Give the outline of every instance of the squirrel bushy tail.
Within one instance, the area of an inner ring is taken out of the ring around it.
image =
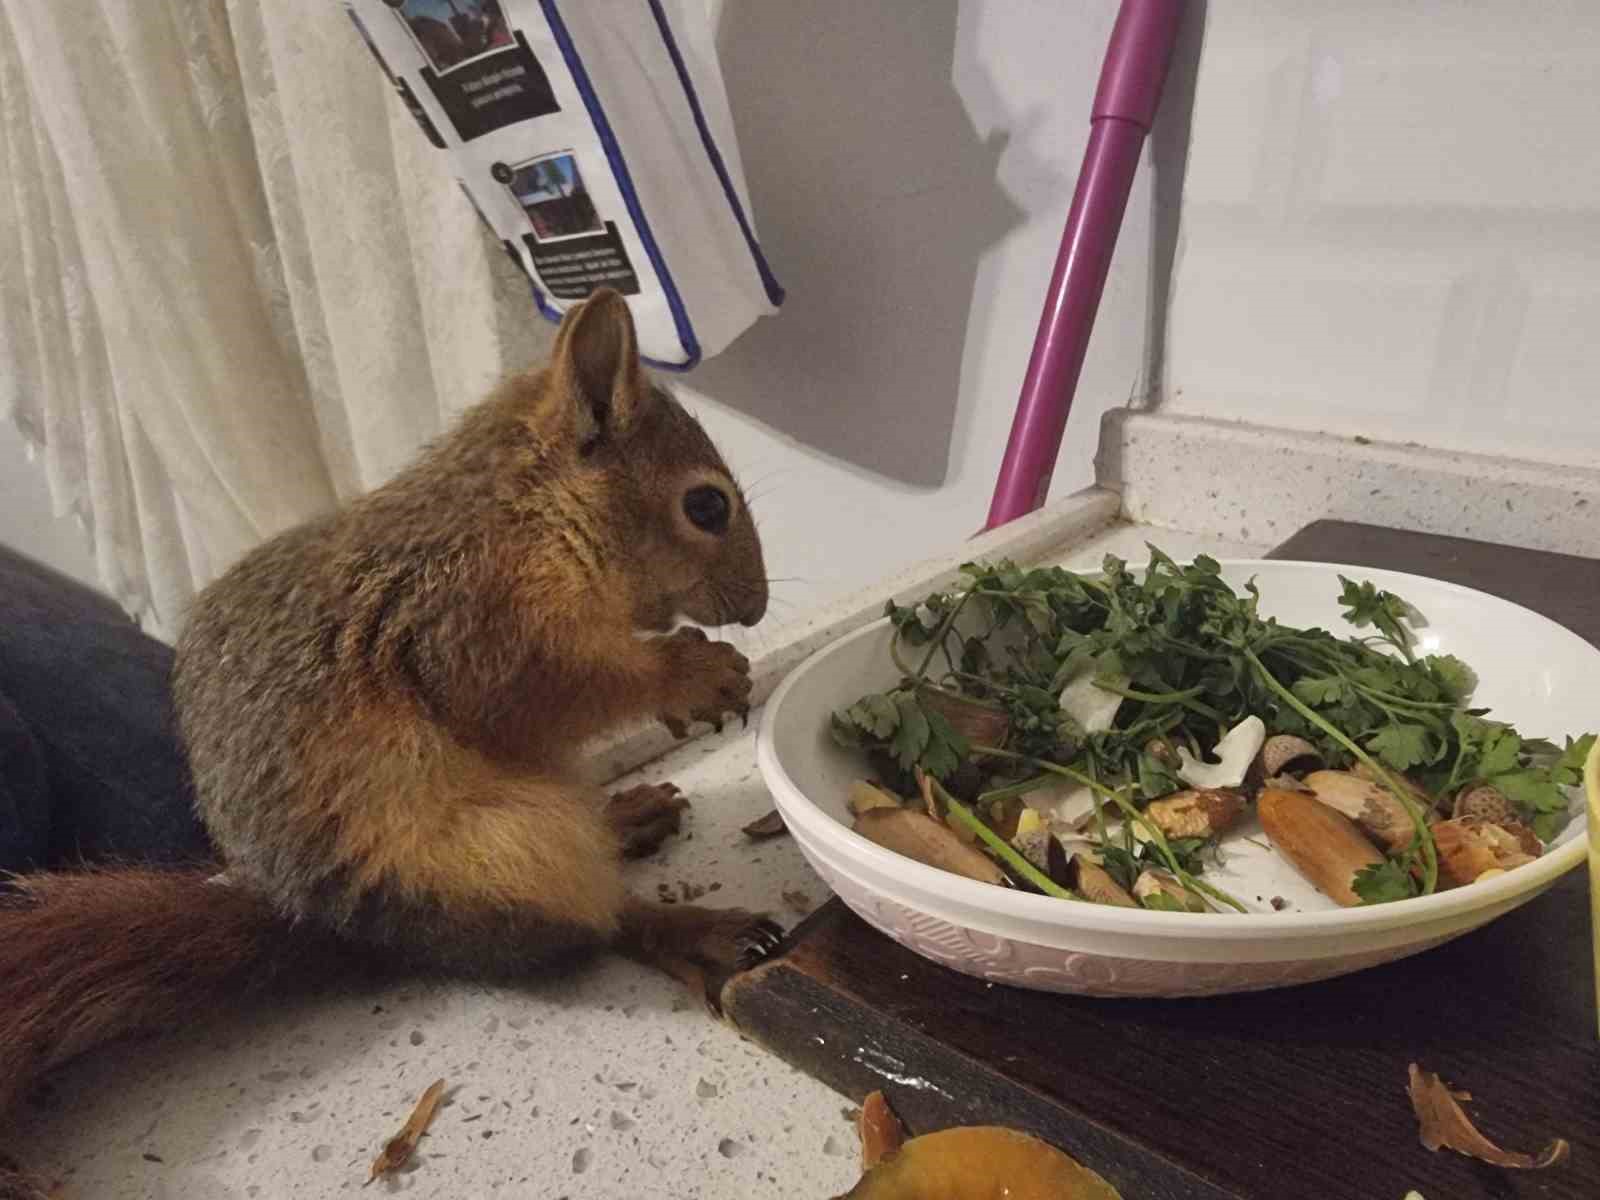
[[[348,953],[328,934],[281,917],[263,900],[237,888],[210,883],[218,867],[188,869],[106,869],[43,873],[13,878],[0,893],[0,1064],[0,1121],[40,1076],[56,1066],[123,1035],[166,1031],[281,982],[329,977],[328,967]]]

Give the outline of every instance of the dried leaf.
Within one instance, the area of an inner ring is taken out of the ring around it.
[[[744,826],[742,832],[753,840],[762,840],[786,833],[787,828],[780,813],[775,810]]]
[[[866,1097],[857,1121],[861,1145],[863,1171],[869,1171],[883,1159],[896,1152],[905,1140],[905,1130],[890,1108],[886,1099],[881,1091],[875,1091]]]
[[[413,1155],[421,1138],[430,1124],[443,1098],[446,1085],[445,1080],[439,1078],[422,1094],[409,1118],[399,1132],[387,1142],[372,1164],[368,1183],[405,1165]]]
[[[1497,1166],[1516,1169],[1544,1169],[1562,1162],[1568,1157],[1570,1149],[1565,1139],[1555,1138],[1537,1157],[1503,1150],[1487,1139],[1473,1124],[1460,1105],[1459,1098],[1470,1098],[1469,1093],[1452,1091],[1435,1073],[1423,1071],[1413,1062],[1409,1068],[1409,1095],[1419,1122],[1421,1143],[1432,1152],[1444,1147]]]

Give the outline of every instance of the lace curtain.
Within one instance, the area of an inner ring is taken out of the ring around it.
[[[338,0],[0,0],[0,416],[10,415],[43,461],[58,512],[76,512],[89,527],[103,587],[156,632],[172,632],[192,591],[262,539],[381,482],[498,376],[536,360],[552,335],[533,310],[525,280],[481,230],[468,202],[368,54]]]

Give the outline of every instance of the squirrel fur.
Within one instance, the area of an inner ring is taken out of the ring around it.
[[[179,1026],[195,1013],[280,983],[313,979],[352,955],[402,967],[505,980],[522,977],[586,948],[612,946],[708,989],[745,954],[770,949],[775,930],[752,913],[649,904],[628,897],[622,862],[676,829],[684,801],[667,784],[610,798],[582,779],[580,750],[595,736],[642,719],[662,719],[681,737],[689,724],[748,711],[749,664],[731,647],[675,622],[755,625],[767,609],[767,584],[758,534],[736,481],[699,423],[642,371],[628,307],[616,292],[600,291],[567,314],[546,369],[509,379],[393,480],[329,516],[278,535],[249,554],[198,595],[177,644],[173,697],[201,818],[222,861],[184,870],[100,868],[20,877],[0,899],[0,1117],[42,1073],[115,1037]]]

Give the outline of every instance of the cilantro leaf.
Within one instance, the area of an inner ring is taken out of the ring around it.
[[[891,600],[886,603],[885,614],[890,620],[897,633],[907,644],[915,646],[926,644],[930,637],[930,631],[923,622],[920,605],[899,606]],[[930,602],[938,597],[929,597]]]
[[[865,748],[888,739],[894,734],[900,723],[900,710],[891,695],[869,693],[847,708],[832,715],[831,726],[835,741],[846,748]]]
[[[834,712],[830,719],[830,729],[835,744],[847,749],[864,749],[865,745],[858,727],[839,712]]]
[[[1572,819],[1572,814],[1567,811],[1542,813],[1534,818],[1532,825],[1535,835],[1543,842],[1547,844],[1555,839],[1565,829]]]
[[[1358,584],[1340,574],[1339,578],[1343,588],[1339,600],[1344,607],[1344,616],[1355,628],[1374,627],[1403,654],[1408,662],[1412,661],[1411,645],[1415,638],[1407,624],[1415,614],[1415,610],[1398,595],[1377,589],[1369,580]]]
[[[1493,777],[1515,769],[1521,761],[1522,740],[1513,730],[1505,726],[1492,726],[1480,744],[1476,770],[1477,775]]]
[[[1391,724],[1366,740],[1365,747],[1394,769],[1404,771],[1432,760],[1427,731],[1423,726],[1409,724]]]
[[[923,769],[935,778],[944,779],[957,770],[970,751],[968,743],[949,723],[943,715],[934,709],[924,709],[929,729],[928,743],[922,758]]]
[[[1490,776],[1487,781],[1500,791],[1526,814],[1566,812],[1569,806],[1568,800],[1561,788],[1551,777],[1550,772],[1534,768],[1524,768]]]
[[[895,701],[886,695],[868,695],[847,710],[847,715],[858,726],[877,738],[889,738],[900,723],[900,713]]]
[[[1141,798],[1148,800],[1158,798],[1180,790],[1187,786],[1169,765],[1148,752],[1142,752],[1137,760],[1137,773],[1138,791]]]
[[[1453,655],[1433,655],[1425,657],[1424,662],[1445,696],[1456,703],[1464,703],[1474,692],[1478,683],[1476,673],[1465,662]]]
[[[1357,872],[1351,884],[1353,890],[1366,905],[1377,904],[1412,898],[1420,893],[1415,878],[1398,863],[1389,858],[1379,863],[1375,863]]]
[[[1317,706],[1338,703],[1346,697],[1347,685],[1341,678],[1330,676],[1304,676],[1294,682],[1290,689],[1296,697],[1311,706]]]
[[[909,770],[917,764],[928,744],[930,733],[930,727],[926,714],[913,694],[902,692],[895,695],[894,703],[897,709],[898,719],[891,743],[891,750],[896,756],[902,769]]]
[[[1551,769],[1553,777],[1564,786],[1578,786],[1582,781],[1582,773],[1588,757],[1596,740],[1596,734],[1590,733],[1575,739],[1567,739],[1567,744],[1560,757]]]

